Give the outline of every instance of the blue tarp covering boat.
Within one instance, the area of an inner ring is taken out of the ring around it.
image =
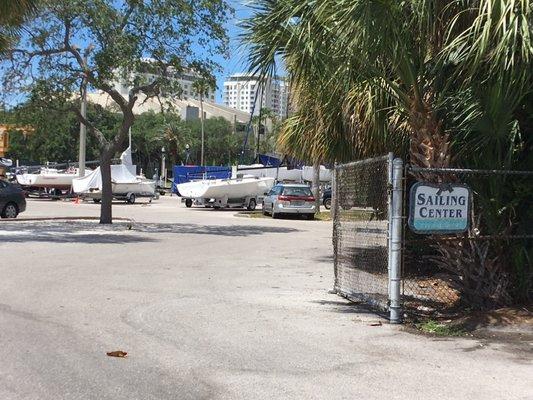
[[[232,172],[231,167],[217,166],[173,166],[173,180],[172,191],[177,194],[176,185],[189,182],[194,180],[209,179],[230,179]]]

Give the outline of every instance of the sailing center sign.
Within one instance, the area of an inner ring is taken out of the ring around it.
[[[469,226],[469,220],[471,196],[471,191],[468,186],[461,184],[434,184],[422,182],[418,182],[412,186],[410,193],[410,202],[408,223],[410,228],[416,233],[425,234],[448,234],[465,232]]]

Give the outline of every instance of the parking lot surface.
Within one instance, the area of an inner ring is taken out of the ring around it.
[[[104,228],[93,221],[0,221],[0,399],[255,399],[533,399],[531,348],[464,338],[440,339],[411,334],[329,292],[333,283],[331,222],[237,217],[235,211],[217,211],[200,208],[187,209],[174,197],[166,196],[152,203],[115,204],[114,216],[131,219]],[[99,208],[96,204],[31,199],[22,218],[51,217],[98,217]],[[120,350],[128,353],[126,358],[109,357],[105,353]]]

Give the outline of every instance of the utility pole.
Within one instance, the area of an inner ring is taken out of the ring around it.
[[[259,119],[257,131],[257,139],[255,156],[256,162],[259,162],[258,157],[259,159],[260,146],[261,128],[262,124],[263,106],[264,87],[264,83],[260,86],[261,92],[260,102],[259,113]]]
[[[82,122],[80,123],[79,148],[79,158],[78,162],[79,174],[80,177],[85,177],[86,147],[87,126]],[[87,73],[85,72],[82,82],[81,89],[81,107],[80,112],[81,116],[85,119],[87,118]],[[87,71],[88,65],[88,57],[93,48],[93,44],[90,44],[85,51],[84,56],[84,66]]]
[[[201,165],[203,168],[204,164],[204,141],[205,139],[204,134],[205,136],[204,127],[204,119],[203,98],[203,93],[204,89],[202,85],[199,90],[200,100],[200,105],[201,111],[200,109],[201,115]]]

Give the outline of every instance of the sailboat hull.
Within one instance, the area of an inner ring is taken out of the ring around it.
[[[205,199],[219,199],[223,198],[230,199],[239,199],[249,197],[263,196],[271,189],[274,183],[274,178],[253,178],[224,179],[218,180],[204,180],[177,185],[177,188],[182,197],[194,199],[204,198]]]
[[[67,190],[71,188],[73,179],[79,176],[77,174],[61,173],[43,173],[39,174],[22,174],[16,176],[17,181],[20,185],[24,187],[28,187],[50,189],[50,188],[63,190]]]

